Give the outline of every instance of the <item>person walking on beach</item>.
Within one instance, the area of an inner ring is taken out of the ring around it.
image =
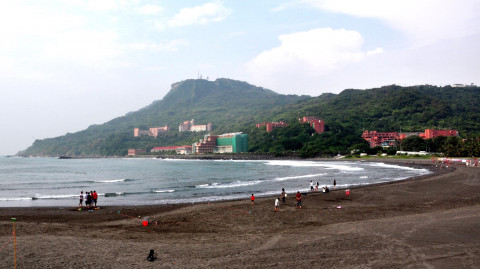
[[[254,205],[255,203],[255,197],[253,193],[251,196],[251,205]]]
[[[302,207],[302,196],[300,192],[298,190],[296,195],[297,203],[296,207],[301,209]]]
[[[92,199],[95,207],[97,207],[97,200],[98,196],[95,190],[94,190],[92,195]]]
[[[317,192],[318,191],[319,183],[320,182],[316,182],[315,188],[315,192]]]
[[[336,187],[336,179],[334,179],[333,184],[335,190]]]
[[[279,200],[280,199],[276,198],[275,203],[275,207],[274,211],[277,212],[279,207]]]
[[[313,192],[314,191],[313,182],[311,179],[310,184],[310,190]]]
[[[286,198],[287,194],[284,189],[283,187],[282,189],[282,193],[281,194],[283,205],[285,205]]]
[[[82,190],[79,198],[79,207],[82,207],[84,198],[83,192]]]

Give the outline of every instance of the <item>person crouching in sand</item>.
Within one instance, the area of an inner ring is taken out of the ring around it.
[[[279,208],[279,200],[277,197],[275,201],[275,206],[274,211],[277,212]]]

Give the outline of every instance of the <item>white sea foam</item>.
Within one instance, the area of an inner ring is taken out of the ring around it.
[[[270,165],[286,166],[303,167],[323,167],[326,169],[334,169],[344,171],[357,171],[364,170],[364,168],[356,166],[357,165],[356,163],[346,162],[342,162],[342,164],[335,163],[331,162],[327,162],[305,161],[292,161],[276,160],[272,160],[274,161],[269,161],[265,164]]]
[[[127,180],[125,179],[113,179],[111,180],[101,180],[95,181],[93,182],[102,183],[113,183],[124,182]]]
[[[369,177],[367,176],[361,176],[358,178],[363,179],[367,179]]]
[[[6,198],[0,198],[0,201],[19,201],[28,200],[32,200],[32,197],[8,197]]]
[[[77,197],[79,196],[75,194],[70,194],[52,195],[45,195],[35,194],[32,198],[33,200],[38,199],[63,199]]]
[[[302,175],[298,176],[282,177],[276,178],[271,181],[283,181],[292,179],[309,178],[323,176],[327,175],[327,173],[321,173],[323,174],[318,174]]]
[[[229,188],[242,187],[256,185],[262,182],[263,181],[257,180],[253,180],[255,181],[239,181],[223,184],[216,183],[210,184],[205,184],[197,185],[196,188],[205,188],[209,189],[213,188],[216,189]]]
[[[156,190],[153,192],[160,193],[171,193],[175,191],[175,190],[170,189],[168,190]]]

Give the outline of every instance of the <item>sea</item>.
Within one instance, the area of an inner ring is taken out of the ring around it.
[[[74,207],[78,205],[80,192],[95,191],[99,194],[98,206],[119,205],[147,205],[189,203],[241,199],[248,199],[252,193],[257,197],[279,195],[284,187],[288,194],[310,191],[310,180],[321,187],[328,186],[331,190],[335,179],[337,189],[401,180],[431,173],[429,170],[375,162],[348,161],[272,160],[189,160],[146,158],[111,158],[79,159],[0,157],[0,207],[30,207],[45,206]]]

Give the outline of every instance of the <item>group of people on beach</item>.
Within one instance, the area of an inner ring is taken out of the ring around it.
[[[81,192],[79,202],[79,207],[81,207],[83,206],[83,202],[85,199],[85,206],[89,208],[92,207],[97,207],[97,203],[98,195],[96,191],[94,190],[95,191],[86,192],[84,196],[84,194],[82,190]]]
[[[315,186],[312,180],[310,182],[310,190],[313,192],[317,192],[319,188],[319,182],[316,182]],[[324,193],[328,193],[329,191],[329,190],[328,186],[323,186],[322,188],[322,192]],[[336,180],[334,179],[333,183],[333,187],[336,188]]]
[[[280,196],[275,199],[275,204],[274,202],[275,207],[274,211],[277,212],[279,209],[280,198],[282,199],[283,205],[285,205],[286,201],[287,193],[283,187],[282,191]],[[296,208],[301,209],[302,207],[302,194],[298,190],[295,196],[297,202],[296,204]],[[315,188],[312,180],[310,183],[311,191],[314,192],[318,191],[319,186],[319,182],[316,183]],[[323,193],[327,193],[330,191],[327,185],[322,187],[322,191]],[[252,205],[254,204],[254,197],[253,193],[251,197]],[[334,179],[333,183],[333,187],[336,188],[336,180]]]

